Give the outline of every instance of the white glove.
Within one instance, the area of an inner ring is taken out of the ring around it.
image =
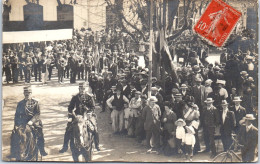
[[[32,124],[33,126],[33,122],[31,121],[30,120],[27,124],[31,126]]]

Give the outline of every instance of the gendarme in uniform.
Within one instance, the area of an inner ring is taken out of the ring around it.
[[[83,116],[85,112],[87,113],[94,112],[95,107],[94,101],[92,96],[89,94],[85,92],[86,86],[86,84],[84,83],[79,83],[79,93],[73,96],[68,107],[68,121],[66,131],[64,137],[64,143],[62,149],[58,152],[62,153],[66,152],[68,148],[68,144],[71,137],[72,131],[72,123],[75,118],[75,115],[81,115]],[[99,150],[99,138],[97,130],[97,129],[95,126],[95,131],[93,132],[95,144],[96,149]],[[94,113],[92,114],[95,115]]]
[[[43,127],[42,122],[40,119],[40,109],[38,101],[32,98],[31,97],[32,89],[29,87],[24,87],[24,91],[25,99],[21,100],[18,104],[16,110],[14,122],[15,122],[14,126],[14,130],[12,131],[11,140],[11,153],[10,158],[16,158],[18,152],[17,151],[17,147],[19,143],[15,139],[17,135],[16,129],[20,126],[26,126],[27,124],[34,127],[33,131],[36,136],[37,142],[41,155],[46,156],[47,154],[44,149],[44,136],[42,130]]]

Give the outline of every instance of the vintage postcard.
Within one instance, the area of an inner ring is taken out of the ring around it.
[[[2,121],[2,161],[82,162],[213,162],[258,162],[258,0],[2,0]]]

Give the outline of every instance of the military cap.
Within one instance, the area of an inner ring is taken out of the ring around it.
[[[30,92],[31,94],[32,90],[30,86],[27,86],[23,88],[24,92]]]
[[[86,83],[84,82],[80,83],[79,84],[79,88],[86,88]]]

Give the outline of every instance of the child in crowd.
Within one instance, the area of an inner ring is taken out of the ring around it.
[[[182,146],[185,142],[185,131],[184,127],[186,124],[184,120],[180,118],[181,119],[178,119],[175,123],[176,127],[177,125],[176,132],[176,144],[177,152],[181,157],[182,152],[183,154],[182,147]]]
[[[196,142],[195,135],[194,136],[195,132],[194,128],[190,125],[191,126],[186,126],[186,129],[187,131],[185,135],[185,147],[186,159],[190,161],[190,162],[192,161],[193,151],[194,146]]]

